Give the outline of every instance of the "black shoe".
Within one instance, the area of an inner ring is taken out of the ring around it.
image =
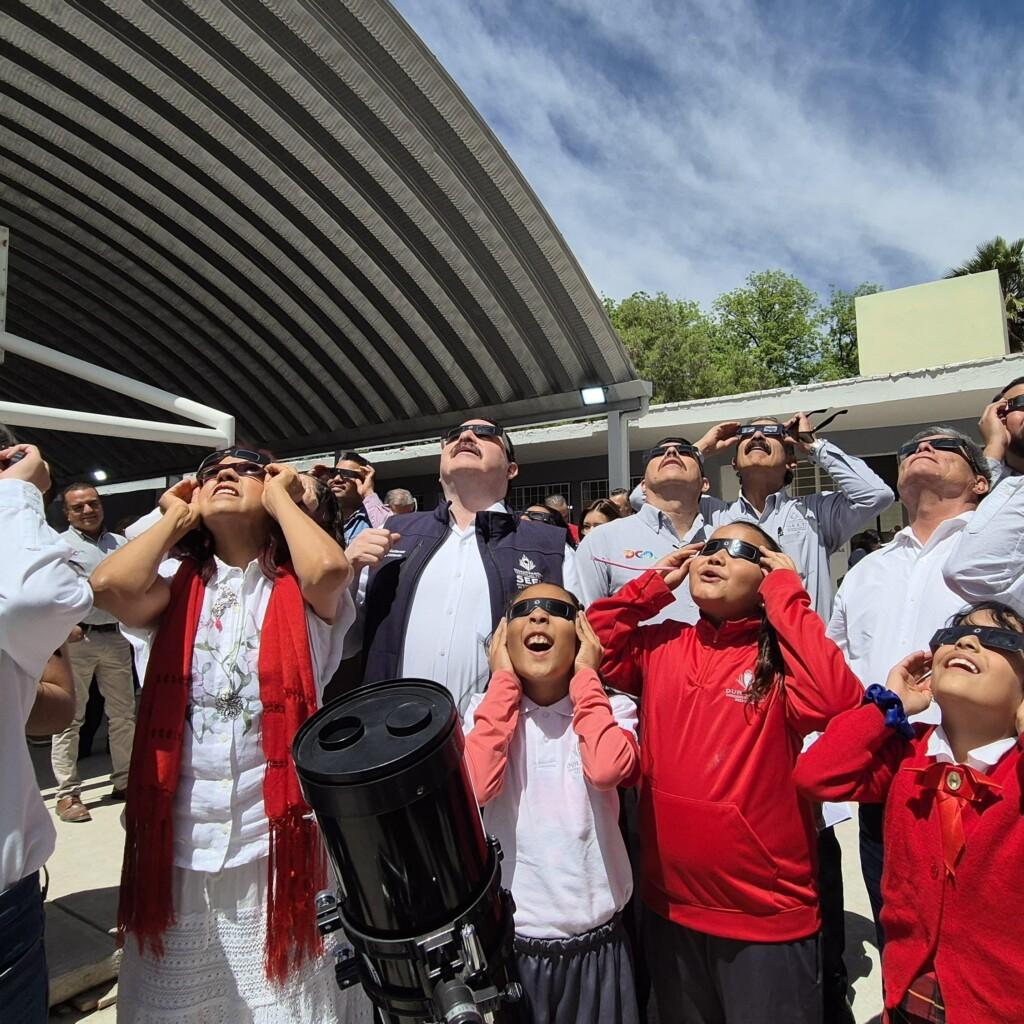
[[[126,801],[127,795],[127,788],[118,788],[114,787],[108,796],[111,801],[123,802]]]

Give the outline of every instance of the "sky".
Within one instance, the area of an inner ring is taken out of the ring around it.
[[[487,121],[540,198],[598,292],[618,299],[640,290],[708,303],[755,271],[780,268],[822,293],[871,281],[889,289],[937,279],[991,236],[1024,236],[1024,71],[1024,0],[777,0],[396,0],[399,9]]]

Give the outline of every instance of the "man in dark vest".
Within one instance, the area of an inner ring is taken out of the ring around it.
[[[511,597],[524,587],[543,581],[560,584],[578,593],[572,550],[565,544],[565,530],[517,517],[504,503],[509,484],[518,472],[512,442],[501,426],[491,421],[474,418],[450,429],[441,439],[440,481],[446,499],[434,511],[413,513],[390,519],[384,526],[402,536],[370,574],[365,605],[365,683],[403,676],[439,681],[451,691],[462,714],[471,696],[485,687],[488,675],[487,641]]]

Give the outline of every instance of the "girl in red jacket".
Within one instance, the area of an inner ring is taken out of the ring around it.
[[[735,523],[717,530],[706,544],[681,547],[615,595],[591,604],[587,614],[606,651],[600,671],[608,684],[641,697],[641,782],[642,895],[648,910],[646,944],[659,1016],[663,1024],[820,1024],[822,1014],[817,941],[819,918],[815,865],[816,833],[812,805],[797,792],[791,777],[805,734],[823,729],[832,716],[857,705],[864,692],[812,609],[793,562],[753,523]],[[672,590],[687,580],[702,618],[694,625],[670,621],[648,626],[639,625],[673,601]]]
[[[634,786],[638,775],[635,702],[625,695],[607,696],[597,673],[602,648],[572,594],[558,586],[537,583],[516,595],[493,638],[490,653],[492,675],[486,693],[474,696],[467,711],[465,756],[487,831],[499,839],[503,852],[502,881],[515,897],[515,956],[531,1024],[639,1024],[631,963],[621,913],[633,889],[630,865],[619,827],[618,786]]]
[[[1008,607],[992,602],[973,606],[933,636],[930,653],[918,651],[897,664],[885,684],[868,686],[864,706],[839,716],[799,763],[795,778],[799,787],[816,799],[846,799],[885,804],[885,855],[882,919],[886,934],[882,973],[889,1020],[901,1024],[988,1024],[1024,1021],[1024,958],[1018,936],[1024,908],[1020,878],[1024,855],[1021,734],[1024,729],[1024,619]],[[909,724],[906,717],[928,708],[933,695],[942,712],[942,725]]]

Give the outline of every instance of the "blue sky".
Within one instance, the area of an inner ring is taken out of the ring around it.
[[[534,188],[599,292],[619,298],[640,289],[708,302],[756,270],[780,267],[822,292],[869,281],[893,288],[935,279],[993,235],[1024,235],[1023,0],[900,2],[896,0],[546,0],[398,0],[397,5],[491,126]]]

